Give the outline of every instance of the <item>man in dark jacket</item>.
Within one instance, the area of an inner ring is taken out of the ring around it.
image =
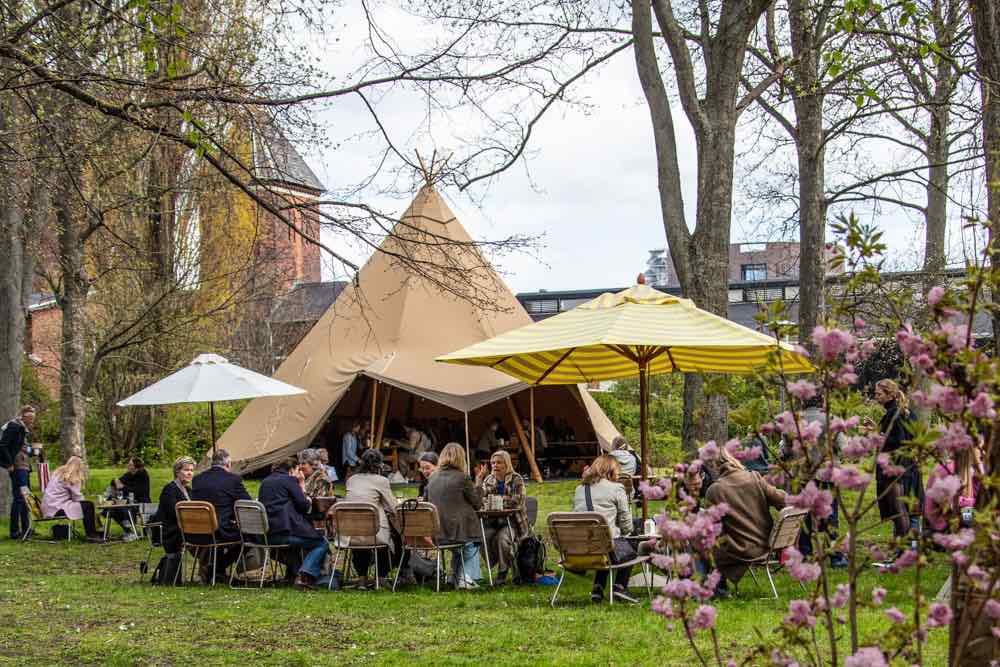
[[[294,583],[301,590],[314,589],[323,564],[329,552],[329,545],[325,537],[316,530],[306,516],[311,508],[312,501],[304,492],[304,477],[298,469],[296,461],[292,459],[275,464],[271,474],[261,484],[259,491],[259,500],[266,508],[269,525],[269,540],[275,544],[287,544],[307,551]]]
[[[12,539],[20,539],[24,531],[29,530],[29,516],[27,504],[21,488],[30,486],[30,464],[26,471],[23,466],[15,466],[15,458],[27,447],[26,455],[33,455],[29,442],[30,432],[35,416],[34,407],[24,406],[18,416],[4,424],[0,436],[0,465],[9,472],[12,494],[12,501],[10,513],[10,535]]]
[[[231,472],[231,457],[226,449],[218,449],[213,454],[211,467],[194,478],[192,484],[192,499],[210,502],[215,509],[219,527],[216,533],[216,540],[220,542],[239,542],[240,538],[235,518],[234,504],[238,500],[247,500],[251,499],[242,481],[241,477]],[[240,549],[238,544],[220,550],[216,557],[216,580],[225,575],[225,571],[238,557]],[[202,559],[201,574],[203,579],[210,580],[212,574],[209,569],[211,565],[210,556]]]

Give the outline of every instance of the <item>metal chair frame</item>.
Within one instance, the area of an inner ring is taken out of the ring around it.
[[[559,580],[549,604],[554,607],[559,592],[567,571],[583,574],[589,571],[607,570],[609,574],[608,595],[610,604],[614,605],[614,576],[616,571],[636,565],[641,566],[646,584],[648,597],[652,599],[651,573],[649,569],[650,556],[640,556],[621,563],[612,563],[610,556],[614,548],[612,533],[606,517],[596,512],[556,512],[548,515],[547,521],[550,537],[560,556],[557,564],[561,571]]]
[[[333,581],[340,555],[344,552],[344,572],[343,581],[346,585],[351,568],[350,552],[360,550],[371,550],[375,572],[375,589],[380,589],[377,555],[379,549],[390,549],[389,545],[376,543],[375,539],[381,527],[379,509],[373,502],[340,501],[333,506],[333,519],[336,529],[336,537],[332,543],[333,561],[331,565],[331,575],[328,588],[332,589]],[[371,539],[371,544],[350,544],[353,538]],[[341,543],[346,539],[346,544]]]
[[[276,582],[278,571],[274,560],[270,556],[272,550],[288,549],[290,545],[286,544],[271,544],[268,537],[269,527],[266,509],[261,502],[249,500],[237,500],[234,506],[234,511],[240,535],[240,551],[237,562],[242,564],[245,574],[246,570],[245,552],[249,548],[258,548],[264,550],[264,561],[261,568],[258,590],[262,589],[268,569],[270,563],[272,583]],[[238,588],[253,589],[249,586],[234,586],[236,567],[230,574],[230,588]]]
[[[36,524],[66,525],[68,529],[67,544],[71,543],[76,532],[76,520],[63,516],[46,517],[40,516],[40,501],[32,492],[30,502],[27,496],[25,499],[29,509],[28,515],[29,519],[29,524],[27,529],[20,538],[21,543],[29,541],[45,543],[56,543],[58,540],[49,540],[33,537],[36,529]]]
[[[436,506],[428,502],[419,502],[415,509],[408,510],[400,508],[397,512],[401,526],[402,549],[391,591],[395,592],[404,558],[407,551],[434,551],[436,564],[435,577],[435,586],[436,592],[440,592],[440,586],[442,570],[441,551],[450,551],[463,548],[464,543],[438,543],[435,538],[440,531],[440,522]],[[420,540],[429,538],[430,542],[418,546],[407,544],[407,539],[414,540]]]
[[[767,551],[760,557],[747,560],[739,559],[748,565],[748,570],[755,583],[759,588],[760,582],[755,572],[755,568],[763,568],[767,576],[772,592],[772,597],[763,599],[779,599],[774,581],[771,567],[774,566],[774,573],[781,567],[780,554],[787,547],[794,546],[797,542],[803,521],[808,513],[808,510],[787,507],[781,510],[769,536]],[[798,583],[805,590],[804,584]]]
[[[214,586],[216,582],[215,570],[217,562],[217,552],[220,547],[234,546],[241,543],[236,541],[220,542],[216,540],[216,532],[218,528],[218,522],[214,507],[211,503],[204,501],[178,501],[175,507],[178,526],[182,536],[181,561],[177,576],[183,581],[183,554],[192,552],[192,560],[196,563],[199,555],[204,548],[210,550],[212,558],[212,573],[210,585]],[[206,537],[212,540],[207,544],[200,544],[189,541],[189,535]],[[193,583],[197,568],[193,563],[189,583]]]

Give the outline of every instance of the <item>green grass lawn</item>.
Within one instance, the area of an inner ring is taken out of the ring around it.
[[[6,523],[0,526],[0,665],[218,665],[430,664],[472,664],[697,665],[679,629],[668,630],[664,621],[650,612],[648,602],[638,607],[589,603],[590,580],[568,574],[557,609],[549,608],[550,587],[510,587],[472,592],[441,592],[412,589],[396,593],[354,591],[301,593],[291,589],[233,590],[221,585],[211,589],[200,586],[165,589],[138,583],[137,563],[145,556],[146,544],[19,544],[8,540]],[[781,601],[759,599],[764,593],[748,576],[742,583],[739,597],[718,603],[720,633],[724,645],[748,641],[757,630],[768,634],[786,613],[788,600],[801,592],[784,573],[777,576]],[[889,590],[885,605],[911,610],[912,577],[881,574],[873,569],[860,580],[865,595],[878,584]],[[539,497],[539,527],[548,512],[569,509],[574,482],[529,484],[529,494]],[[932,630],[925,655],[927,666],[946,663],[946,631]],[[938,555],[922,586],[925,595],[932,598],[947,575],[944,559]],[[890,624],[880,610],[863,610],[864,636],[875,637]],[[116,471],[94,469],[86,492],[93,495],[103,489]],[[152,470],[154,497],[170,475],[168,470]],[[837,572],[834,584],[845,578]],[[258,483],[249,482],[253,494]]]

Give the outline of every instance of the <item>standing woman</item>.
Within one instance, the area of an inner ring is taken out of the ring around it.
[[[162,524],[161,534],[162,546],[167,554],[179,553],[182,543],[182,537],[178,526],[175,507],[178,502],[190,500],[191,482],[194,472],[195,462],[191,457],[183,456],[175,460],[173,467],[174,479],[164,487],[160,494],[157,512],[149,521]]]
[[[63,517],[75,520],[82,519],[88,541],[101,541],[101,535],[97,532],[94,503],[84,500],[81,489],[87,474],[83,461],[79,456],[71,456],[66,463],[55,470],[52,474],[41,501],[41,511],[44,518]]]
[[[890,476],[883,472],[881,466],[876,465],[876,490],[881,520],[892,520],[894,537],[900,538],[906,535],[911,527],[911,519],[905,502],[901,499],[901,495],[915,495],[919,507],[924,502],[921,475],[913,459],[906,455],[904,442],[911,438],[910,427],[913,416],[908,407],[908,399],[894,380],[882,379],[875,386],[874,397],[883,407],[885,411],[878,428],[884,437],[881,452],[889,454],[891,463],[905,468],[901,476]],[[920,517],[914,517],[916,523]]]
[[[470,589],[478,587],[475,582],[480,573],[479,560],[479,544],[482,540],[481,528],[477,512],[482,504],[481,494],[469,477],[464,449],[457,443],[448,443],[439,457],[439,469],[429,478],[426,491],[427,500],[436,506],[440,522],[440,534],[436,537],[440,543],[463,543],[461,558],[456,554],[453,558],[453,570],[457,573],[460,560],[462,575],[454,584],[460,589]]]

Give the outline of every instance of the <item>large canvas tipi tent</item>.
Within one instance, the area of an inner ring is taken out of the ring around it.
[[[525,404],[528,386],[491,369],[437,364],[434,358],[532,322],[528,314],[471,243],[471,238],[433,187],[423,187],[381,248],[362,268],[355,283],[346,288],[275,373],[277,379],[308,390],[301,396],[253,399],[217,443],[231,453],[235,470],[255,470],[312,445],[335,412],[342,416],[376,415],[378,407],[371,407],[371,395],[379,396],[378,386],[395,388],[395,396],[410,396],[408,411],[413,412],[413,396],[427,410],[443,410],[481,429],[488,415],[501,416],[517,409],[507,399],[520,400],[522,417],[528,417]],[[586,427],[604,450],[618,433],[586,390],[572,386],[545,388],[538,414],[568,414]],[[469,284],[493,286],[488,298],[496,307],[486,310],[446,293],[426,278],[400,266],[400,254],[434,263],[454,262],[453,270],[468,271]],[[468,436],[475,442],[476,430]]]

